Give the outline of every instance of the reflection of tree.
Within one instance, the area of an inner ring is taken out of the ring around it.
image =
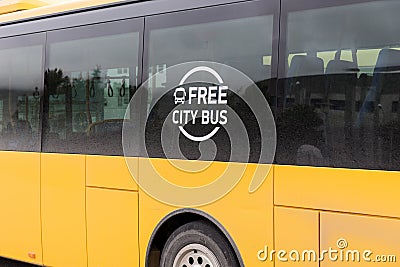
[[[323,121],[315,110],[315,108],[309,105],[295,105],[282,112],[277,118],[277,133],[279,149],[285,154],[285,157],[289,157],[291,159],[289,163],[295,163],[296,152],[299,147],[306,144],[316,146],[320,144],[322,140],[322,132],[320,129],[323,124]]]
[[[102,103],[103,97],[101,75],[101,69],[98,65],[91,73],[87,72],[81,72],[79,77],[74,78],[71,80],[69,76],[64,74],[62,70],[57,68],[53,69],[48,69],[45,73],[45,83],[47,87],[47,96],[56,99],[61,95],[65,96],[59,101],[64,101],[66,113],[66,122],[68,127],[72,132],[72,105],[79,105],[84,104],[84,108],[85,120],[88,124],[92,124],[92,117],[91,112],[93,106],[97,106],[98,103]],[[100,111],[95,110],[96,114]],[[82,125],[86,123],[81,122]],[[80,116],[80,122],[82,119]]]
[[[48,69],[45,73],[45,83],[47,87],[48,93],[48,94],[56,97],[61,94],[65,94],[66,93],[66,89],[70,87],[69,77],[63,75],[63,71],[60,69],[54,68],[56,69],[52,70]]]
[[[49,110],[44,106],[45,110],[49,115],[49,121],[58,122],[65,120],[65,131],[62,126],[56,124],[52,126],[57,129],[55,132],[59,133],[60,129],[64,130],[61,131],[62,135],[69,134],[72,130],[72,124],[71,115],[72,111],[71,98],[71,86],[69,77],[63,74],[63,70],[56,68],[52,70],[48,69],[45,73],[45,97],[49,104],[49,109],[54,107],[61,101],[61,105],[65,105],[65,114],[55,114]],[[44,128],[48,131],[50,131],[50,125],[47,125],[48,122],[44,121]],[[52,103],[51,99],[57,102]],[[56,118],[55,116],[60,116],[60,118]]]

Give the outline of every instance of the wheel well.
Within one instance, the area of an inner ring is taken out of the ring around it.
[[[168,238],[176,229],[185,224],[194,221],[201,221],[206,222],[213,226],[226,240],[226,241],[232,248],[235,253],[240,266],[244,266],[243,262],[240,256],[237,248],[233,241],[228,234],[223,228],[216,220],[209,216],[199,211],[195,210],[179,210],[181,211],[176,211],[169,215],[164,218],[157,226],[151,238],[147,249],[146,258],[146,267],[159,267],[160,261],[161,253]]]

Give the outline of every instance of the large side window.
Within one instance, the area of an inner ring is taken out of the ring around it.
[[[400,2],[391,0],[383,1],[331,1],[283,0],[282,22],[281,66],[278,104],[280,112],[277,121],[279,138],[278,143],[277,162],[286,164],[396,170],[400,170],[400,111],[399,107],[400,87],[400,39],[397,28],[400,22]]]
[[[276,61],[274,37],[277,33],[277,16],[278,8],[277,1],[256,1],[244,3],[179,12],[169,14],[153,16],[146,19],[146,39],[147,43],[144,74],[151,76],[158,73],[150,86],[148,94],[148,106],[158,96],[171,88],[164,87],[170,78],[167,68],[181,63],[195,61],[207,61],[221,63],[237,69],[244,73],[257,84],[268,101],[272,106],[275,98],[275,87],[273,81],[276,76]],[[147,122],[146,137],[146,148],[151,157],[165,157],[162,151],[161,139],[161,129],[168,113],[174,108],[174,103],[168,100],[172,97],[165,100],[161,99],[151,111]],[[183,158],[196,159],[200,158],[199,148],[199,142],[191,141],[181,135],[179,140]],[[229,138],[224,131],[220,131],[212,138],[217,146],[218,152],[225,151],[223,154],[217,153],[216,160],[224,161],[229,159]],[[193,134],[199,136],[211,131],[212,127],[193,125],[186,125]],[[240,99],[236,99],[234,108],[249,111],[249,107],[243,104]],[[251,141],[260,141],[258,129],[247,131],[255,136],[250,137]],[[254,144],[250,161],[257,161],[257,150]],[[252,117],[244,118],[245,123],[252,121]]]
[[[0,150],[28,151],[40,151],[40,125],[41,95],[43,84],[42,79],[44,40],[44,34],[36,34],[20,37],[5,38],[1,40],[0,49]]]
[[[45,103],[44,110],[45,116],[43,150],[47,152],[80,153],[115,155],[122,155],[121,135],[124,116],[130,99],[136,88],[138,83],[140,44],[142,23],[141,19],[129,20],[71,29],[60,30],[48,33],[47,58],[45,78]]]

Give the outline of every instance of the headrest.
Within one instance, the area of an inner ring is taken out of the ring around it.
[[[335,59],[330,61],[329,62],[326,69],[326,74],[344,74],[357,73],[360,71],[359,70],[357,66],[354,62],[342,60]]]
[[[400,70],[400,50],[390,49],[382,49],[379,54],[378,57],[377,62],[375,66],[374,73],[376,72]]]
[[[289,69],[288,73],[288,77],[310,76],[317,75],[323,75],[324,73],[324,67],[323,60],[320,58],[311,56],[301,55],[295,55],[292,59]]]

